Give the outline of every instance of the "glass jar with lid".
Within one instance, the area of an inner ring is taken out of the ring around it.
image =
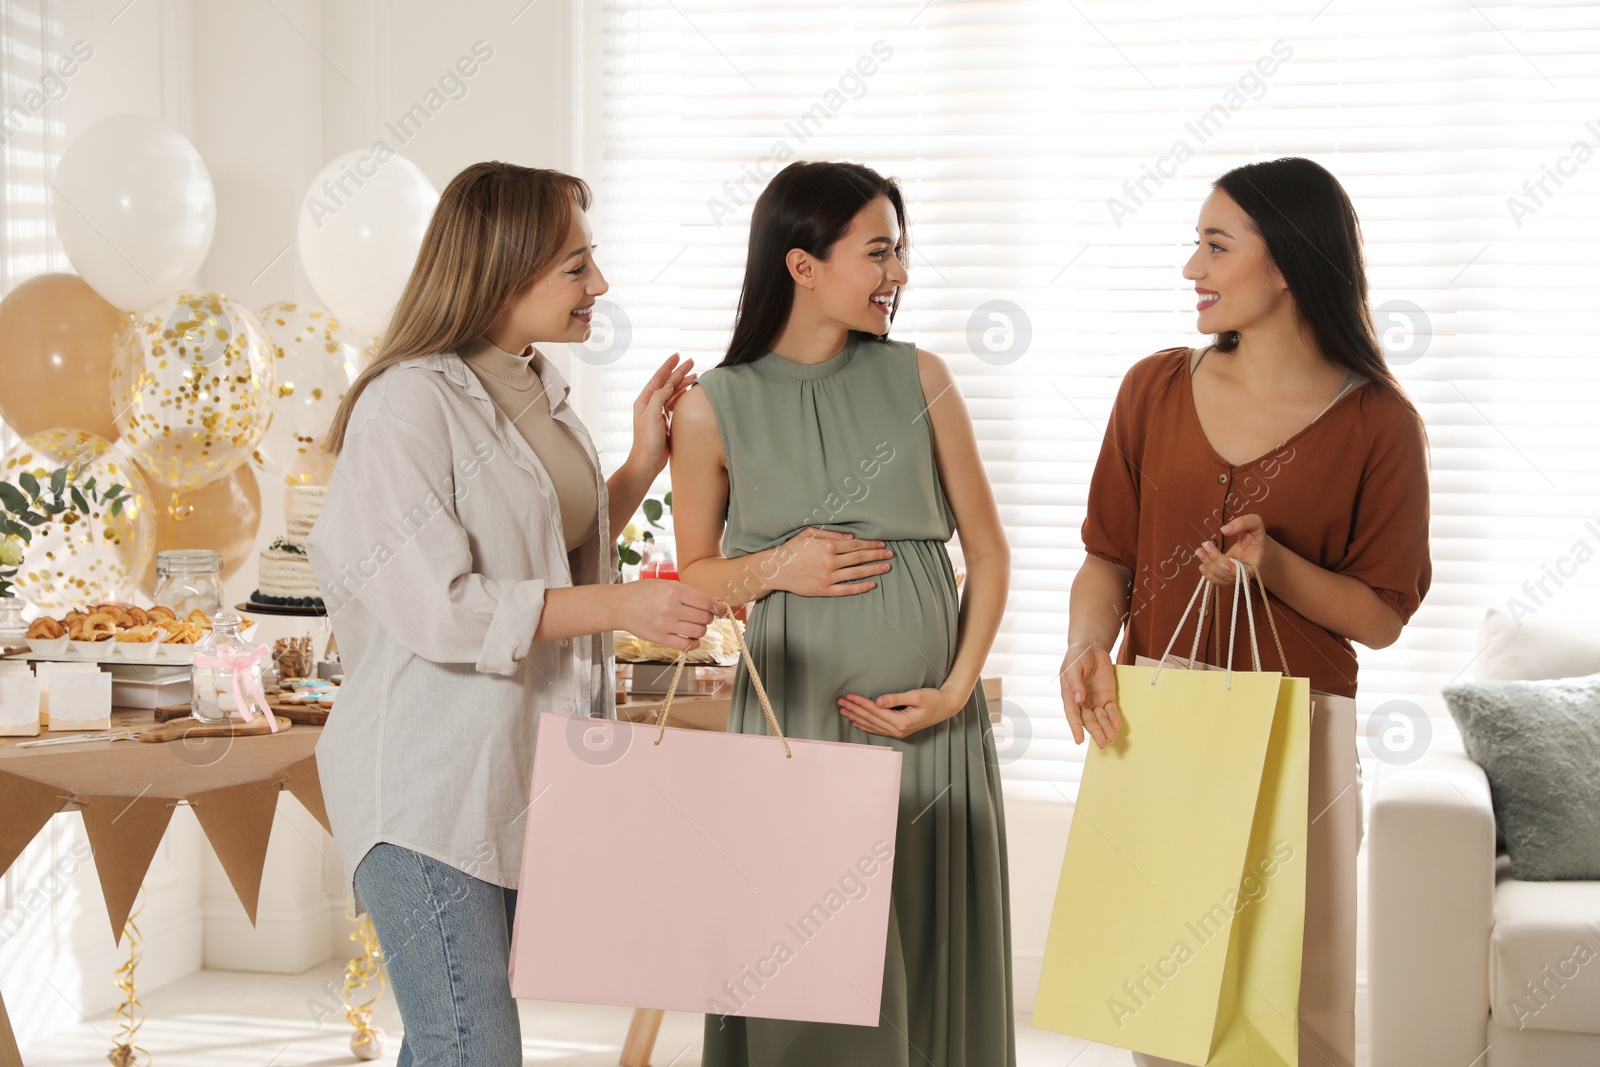
[[[252,646],[239,636],[241,617],[233,611],[219,611],[212,619],[213,627],[210,633],[193,647],[191,717],[205,723],[248,722],[256,713],[269,714],[262,687],[263,666],[268,657],[267,646]]]
[[[184,549],[157,552],[156,564],[157,581],[153,595],[154,603],[171,607],[180,620],[197,607],[208,616],[215,616],[222,608],[222,558],[219,552],[207,549]]]
[[[659,539],[647,541],[642,556],[639,577],[645,579],[679,580],[679,576],[673,546]]]
[[[21,599],[8,594],[0,597],[0,646],[24,644],[28,626],[21,620],[24,603]]]

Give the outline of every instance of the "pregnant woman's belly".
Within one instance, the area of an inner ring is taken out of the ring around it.
[[[928,540],[886,540],[893,553],[891,570],[877,577],[877,586],[868,592],[835,597],[812,597],[776,592],[753,604],[746,638],[785,731],[799,737],[845,741],[850,723],[840,715],[834,701],[848,692],[874,698],[882,694],[941,685],[955,653],[958,619],[958,595],[944,542]],[[766,733],[765,723],[742,666],[736,681],[733,728]]]

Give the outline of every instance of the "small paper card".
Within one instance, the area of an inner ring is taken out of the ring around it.
[[[48,725],[52,731],[86,730],[101,731],[110,730],[111,692],[111,675],[92,664],[41,663],[40,667],[44,709],[49,714]],[[77,669],[43,671],[46,666],[54,668],[68,667]]]
[[[0,736],[36,736],[40,731],[40,688],[38,678],[25,662],[0,662]]]
[[[50,682],[53,677],[69,673],[99,672],[99,668],[96,664],[64,661],[42,661],[37,664],[37,676],[40,688],[40,714],[42,726],[46,729],[51,728],[50,715]]]

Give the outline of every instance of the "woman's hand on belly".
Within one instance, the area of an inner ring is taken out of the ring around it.
[[[958,697],[939,688],[925,688],[904,692],[884,695],[872,700],[856,694],[848,694],[837,701],[841,713],[859,728],[866,732],[903,739],[918,731],[954,717],[966,705],[966,697]]]
[[[879,584],[873,577],[890,571],[892,564],[887,562],[894,554],[884,541],[859,539],[846,532],[806,527],[775,550],[777,576],[773,583],[776,588],[803,596],[846,596],[868,592]]]

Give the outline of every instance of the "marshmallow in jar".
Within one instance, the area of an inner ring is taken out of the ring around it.
[[[261,693],[261,679],[265,648],[248,644],[238,635],[241,619],[235,612],[223,611],[214,615],[212,632],[195,645],[192,673],[192,698],[191,713],[194,718],[207,723],[241,722],[252,717],[257,708],[251,703],[252,695]]]

